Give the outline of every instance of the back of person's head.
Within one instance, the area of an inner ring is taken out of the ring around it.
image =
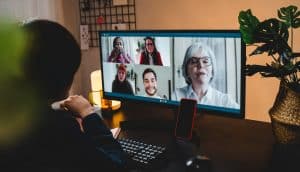
[[[69,31],[60,24],[46,20],[36,20],[22,26],[29,38],[29,45],[25,57],[24,65],[26,78],[30,83],[31,81],[41,95],[49,101],[53,101],[62,99],[66,97],[72,84],[74,75],[79,67],[81,60],[81,50],[75,39]]]

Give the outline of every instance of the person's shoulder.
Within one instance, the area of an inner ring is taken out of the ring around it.
[[[125,83],[127,87],[132,88],[132,87],[131,83],[127,80],[126,79]]]
[[[172,98],[176,100],[180,100],[181,98],[186,97],[187,92],[188,92],[189,87],[187,84],[186,86],[180,87],[175,89],[174,93],[172,94]]]
[[[179,88],[176,88],[176,91],[181,92],[187,92],[189,88],[189,85],[184,86]]]
[[[230,94],[224,93],[216,89],[211,87],[211,92],[212,96],[214,96],[216,100],[219,100],[223,102],[223,104],[226,104],[226,106],[235,107],[238,105],[235,101],[231,96]]]
[[[156,56],[160,58],[161,58],[161,55],[159,51],[157,49],[156,54]]]
[[[145,50],[144,52],[143,50],[140,54],[141,57],[144,57],[146,54]]]
[[[211,88],[210,86],[209,91],[211,95],[212,96],[220,98],[228,98],[228,94],[222,92],[212,87]]]
[[[46,114],[48,118],[47,117],[47,121],[45,121],[45,123],[54,129],[54,128],[58,129],[62,129],[62,128],[66,129],[68,128],[72,128],[76,126],[77,126],[77,122],[74,117],[72,113],[68,111],[62,110],[55,110],[49,109],[51,110],[48,110],[47,114]]]
[[[211,87],[209,87],[209,90],[216,94],[220,95],[224,95],[227,94],[220,91],[215,88]]]

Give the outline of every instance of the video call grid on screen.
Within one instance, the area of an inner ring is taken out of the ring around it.
[[[207,100],[203,103],[198,100],[197,108],[212,111],[223,112],[227,115],[230,114],[235,117],[244,117],[245,81],[243,70],[245,59],[245,46],[242,42],[239,30],[196,30],[178,31],[174,30],[168,31],[165,30],[161,31],[138,31],[99,31],[100,50],[103,88],[104,97],[122,100],[130,100],[141,101],[173,106],[178,106],[180,102],[180,96],[176,96],[180,88],[188,87],[184,77],[182,68],[184,57],[189,46],[200,43],[211,49],[215,57],[214,62],[212,59],[213,76],[213,80],[209,83],[210,87],[222,93],[221,97],[217,96],[207,96]],[[112,83],[117,77],[117,73],[120,62],[109,61],[112,52],[114,48],[113,42],[116,37],[122,38],[123,53],[132,60],[128,63],[123,63],[126,67],[126,79],[132,87],[133,94],[123,93],[112,91]],[[154,39],[155,46],[161,57],[162,65],[158,65],[140,64],[141,58],[141,54],[146,50],[145,37],[150,37]],[[156,74],[156,92],[155,96],[149,96],[146,91],[146,86],[143,80],[143,73],[146,68],[151,68]],[[229,98],[236,103],[227,103]],[[221,98],[225,95],[225,99]]]

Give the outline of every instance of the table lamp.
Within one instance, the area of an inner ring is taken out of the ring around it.
[[[120,101],[104,99],[103,96],[102,79],[101,74],[101,70],[95,70],[97,71],[93,71],[90,76],[91,80],[91,90],[92,90],[89,94],[89,99],[92,104],[100,106],[102,110],[117,110],[121,107],[121,103]]]

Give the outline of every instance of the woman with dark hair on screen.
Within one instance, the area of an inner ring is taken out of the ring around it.
[[[128,94],[133,95],[134,93],[131,85],[129,81],[127,80],[126,75],[126,68],[124,64],[120,64],[118,67],[117,73],[115,77],[115,79],[112,84],[112,92],[115,92]]]
[[[132,61],[131,57],[124,51],[124,42],[122,38],[120,37],[115,37],[113,41],[113,49],[108,59],[108,62],[121,63],[131,63]]]
[[[179,101],[182,98],[187,98],[196,99],[198,103],[208,105],[225,107],[234,108],[238,108],[239,106],[229,95],[221,92],[212,87],[211,88],[211,83],[216,75],[216,63],[215,56],[211,48],[205,45],[200,42],[197,42],[188,47],[186,51],[182,66],[182,72],[186,82],[188,85],[181,88],[177,88],[175,91],[174,99]]]
[[[150,37],[147,37],[144,39],[145,43],[145,49],[141,54],[140,60],[140,64],[153,65],[158,65],[162,66],[163,65],[162,60],[160,54],[157,49],[156,47],[154,38]]]

